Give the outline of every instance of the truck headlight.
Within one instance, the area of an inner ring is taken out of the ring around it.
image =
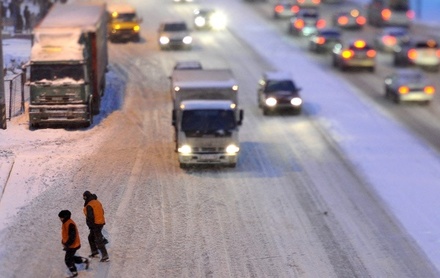
[[[190,154],[192,152],[192,148],[188,145],[184,145],[178,148],[178,152],[184,154]]]
[[[164,45],[169,43],[170,41],[170,39],[169,38],[165,36],[161,36],[159,40],[160,44]]]
[[[293,106],[300,106],[302,103],[302,99],[297,97],[293,98],[292,98],[290,102]]]
[[[231,155],[235,154],[239,152],[239,147],[234,144],[231,144],[227,146],[226,149],[226,153]]]
[[[192,42],[192,37],[190,36],[185,36],[183,39],[183,43],[186,44],[191,44]]]
[[[140,26],[139,25],[135,25],[133,28],[133,29],[135,32],[139,32],[140,30]]]
[[[277,100],[275,98],[271,97],[267,98],[265,102],[267,106],[273,107],[274,106],[277,104]]]

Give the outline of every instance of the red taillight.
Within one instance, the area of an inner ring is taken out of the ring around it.
[[[357,24],[361,25],[365,25],[366,23],[366,18],[362,16],[360,16],[356,18],[356,20]]]
[[[294,27],[297,29],[302,29],[304,26],[304,21],[301,19],[297,20],[294,22]]]
[[[431,95],[435,93],[435,88],[432,86],[427,86],[424,88],[424,92],[427,94]]]
[[[413,60],[417,58],[417,51],[414,49],[410,49],[407,54],[408,58],[411,60]]]
[[[274,12],[280,13],[284,11],[284,6],[280,5],[276,5],[274,10],[276,11]]]
[[[325,43],[325,41],[326,41],[324,37],[316,37],[315,40],[316,43],[321,45]]]
[[[400,94],[405,94],[409,93],[409,87],[405,86],[402,86],[398,88],[399,95]]]
[[[383,44],[387,46],[392,46],[396,45],[397,41],[397,39],[395,37],[391,36],[384,36],[382,39]]]
[[[381,15],[383,20],[387,21],[390,20],[392,14],[391,10],[387,9],[383,9],[385,10],[382,10]]]
[[[376,55],[376,51],[372,49],[368,50],[366,53],[367,57],[372,58],[374,58]]]
[[[348,23],[348,17],[346,16],[339,16],[337,22],[338,20],[338,24],[343,25],[349,24]]]
[[[313,0],[313,3],[316,4],[320,4],[321,1],[319,0]]]
[[[440,50],[438,50],[440,49],[436,50],[436,56],[440,58]]]
[[[324,28],[326,25],[326,21],[324,19],[320,19],[318,20],[316,25],[318,29]]]
[[[349,59],[353,57],[354,56],[354,52],[351,50],[344,50],[341,54],[341,56],[345,59]]]
[[[304,4],[305,0],[297,0],[297,3],[302,4]]]
[[[415,12],[411,10],[408,10],[406,13],[407,18],[412,20],[413,19],[415,18]]]
[[[291,7],[291,12],[295,14],[299,12],[300,9],[299,6],[295,5]]]

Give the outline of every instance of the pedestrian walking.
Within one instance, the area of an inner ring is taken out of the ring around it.
[[[71,218],[71,212],[68,210],[61,210],[58,215],[62,223],[62,227],[61,232],[62,238],[61,242],[64,250],[66,252],[64,260],[66,265],[71,273],[70,277],[74,277],[78,276],[77,268],[75,264],[85,264],[85,269],[88,269],[89,265],[89,259],[75,255],[76,251],[81,248],[80,239],[77,227],[75,223]]]
[[[84,206],[83,210],[86,218],[86,223],[89,228],[89,234],[88,239],[91,251],[90,258],[97,257],[99,254],[98,249],[101,254],[101,262],[109,262],[109,257],[105,245],[107,242],[102,233],[103,226],[105,225],[104,209],[100,201],[98,201],[97,196],[89,191],[83,192]]]
[[[25,27],[23,28],[27,31],[30,31],[31,29],[31,14],[27,5],[26,5],[23,12],[24,22],[25,20],[24,25]]]

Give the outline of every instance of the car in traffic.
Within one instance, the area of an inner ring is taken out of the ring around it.
[[[402,101],[420,102],[425,104],[429,104],[433,98],[436,90],[434,86],[420,69],[415,69],[409,68],[407,69],[400,69],[385,78],[385,97],[397,103],[404,102]]]
[[[258,107],[262,109],[264,115],[268,115],[270,112],[287,110],[292,111],[296,114],[300,113],[302,109],[302,105],[303,101],[299,94],[301,88],[297,87],[289,73],[280,71],[269,71],[264,73],[259,82],[259,85],[257,97]]]
[[[438,43],[435,39],[429,38],[423,39],[412,39],[408,44],[402,45],[395,47],[393,52],[394,56],[393,62],[395,66],[417,66],[423,69],[431,71],[438,72],[440,68],[440,48]]]
[[[341,11],[334,14],[333,13],[332,20],[333,26],[345,29],[359,29],[363,28],[366,23],[366,17],[361,14],[360,10],[356,9],[352,9],[348,11]]]
[[[128,4],[116,3],[107,5],[107,10],[109,14],[108,29],[108,37],[110,41],[129,41],[140,42],[140,24],[143,20],[137,14],[136,9],[132,6]]]
[[[280,1],[276,3],[275,3],[273,7],[273,17],[276,19],[282,19],[289,18],[296,14],[299,10],[299,7],[291,2],[285,1]]]
[[[193,17],[194,24],[194,28],[198,30],[221,30],[226,28],[226,18],[224,14],[214,9],[209,9],[206,8],[202,9],[198,9],[194,10],[194,19]]]
[[[310,8],[310,7],[314,8],[318,8],[320,6],[321,2],[321,0],[296,0],[296,3],[295,3],[300,9],[303,8]]]
[[[194,0],[173,0],[173,3],[190,3],[194,2]]]
[[[410,35],[408,29],[403,27],[384,27],[381,31],[377,33],[374,39],[374,44],[375,48],[379,51],[388,52],[393,52],[396,47],[404,45],[410,42]]]
[[[331,52],[331,51],[337,43],[341,43],[341,38],[342,34],[339,28],[325,28],[323,29],[317,30],[317,32],[310,37],[309,42],[309,50],[316,53],[326,53]]]
[[[333,67],[336,67],[343,71],[354,68],[366,68],[371,72],[375,72],[376,60],[376,51],[373,46],[372,46],[364,40],[359,39],[352,41],[346,41],[342,43],[337,43],[334,47],[332,51],[332,63]]]
[[[288,33],[297,36],[310,36],[316,33],[320,29],[324,28],[326,26],[326,22],[323,18],[319,18],[319,14],[318,9],[314,8],[303,8],[305,9],[300,9],[300,11],[290,18],[288,28]]]
[[[188,27],[185,21],[171,21],[167,22],[162,22],[159,27],[158,32],[158,40],[159,46],[161,50],[168,49],[191,49],[193,40]]]
[[[378,27],[393,26],[397,26],[410,27],[415,17],[415,13],[410,6],[413,1],[405,0],[370,0],[370,2],[366,4],[365,11],[366,9],[367,19],[370,25]]]

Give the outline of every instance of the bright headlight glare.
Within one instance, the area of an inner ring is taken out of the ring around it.
[[[267,106],[271,106],[271,107],[276,105],[277,104],[277,100],[275,98],[271,97],[270,97],[268,98],[267,98],[265,102]]]
[[[137,25],[133,27],[133,30],[137,32],[141,31],[140,30],[140,26],[138,25]]]
[[[204,18],[201,16],[197,16],[194,21],[196,26],[200,27],[205,26],[206,22],[205,18]]]
[[[239,152],[239,147],[233,144],[231,144],[227,146],[226,150],[227,154],[235,154]]]
[[[184,154],[190,154],[192,152],[192,148],[188,145],[184,145],[178,148],[178,152]]]
[[[217,13],[210,18],[210,25],[215,29],[224,29],[226,25],[226,18],[223,14]]]
[[[185,36],[183,39],[183,43],[186,44],[191,44],[192,42],[192,37],[190,36]]]
[[[161,36],[159,40],[161,45],[162,44],[165,45],[163,44],[168,44],[170,42],[169,38],[165,36]]]
[[[300,106],[302,103],[302,99],[300,98],[296,98],[298,97],[291,99],[290,103],[294,106]]]

